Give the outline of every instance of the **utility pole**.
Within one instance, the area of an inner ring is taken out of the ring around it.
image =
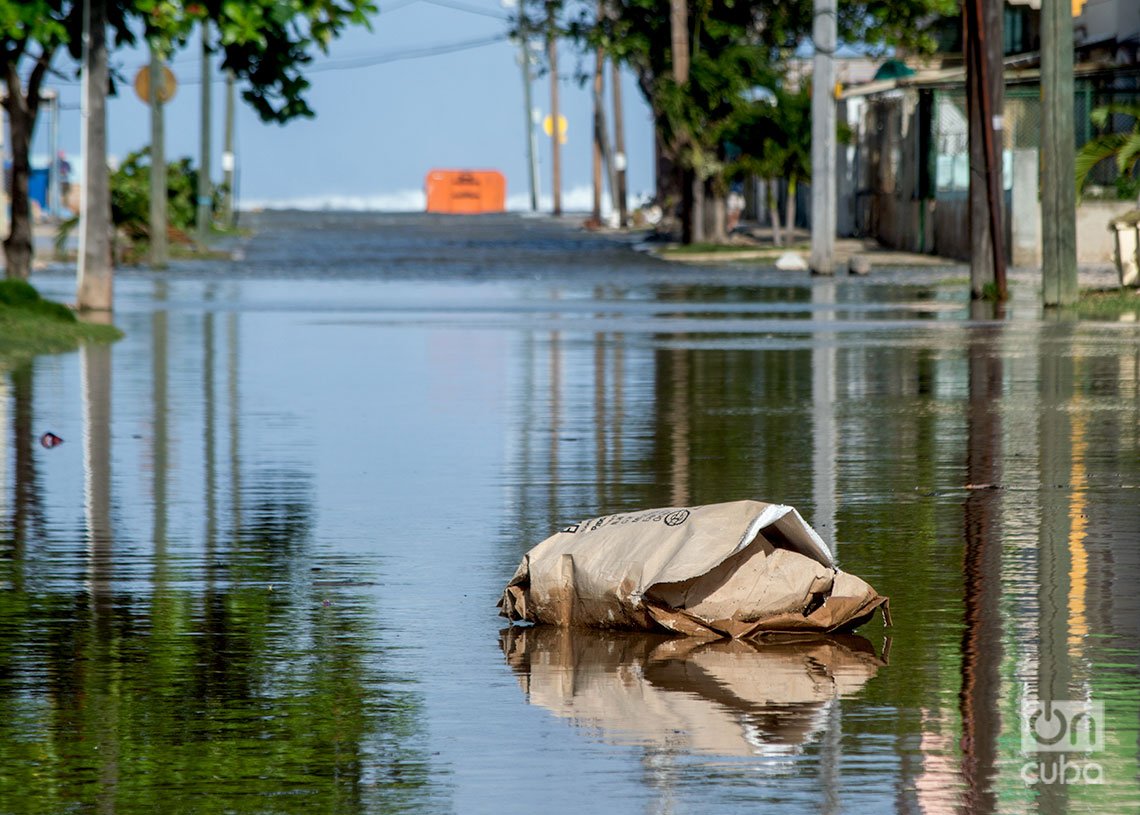
[[[618,208],[616,184],[613,169],[613,161],[605,118],[604,95],[604,78],[605,58],[604,51],[599,47],[596,52],[593,88],[594,118],[593,159],[594,179],[594,216],[600,223],[603,179],[602,175],[603,165],[606,172],[606,182],[610,188],[612,210],[616,213]],[[598,15],[600,20],[604,12],[604,7],[599,3]]]
[[[561,166],[560,143],[561,136],[558,91],[557,47],[556,6],[552,0],[548,0],[547,5],[547,45],[551,82],[551,108],[552,170],[553,180],[552,184],[553,216],[562,215],[561,187]]]
[[[61,176],[62,164],[59,147],[59,123],[60,105],[58,92],[52,91],[50,96],[49,109],[50,118],[49,123],[50,132],[49,136],[51,160],[50,165],[49,208],[50,214],[55,217],[60,217],[62,213],[62,185]]]
[[[225,71],[225,106],[222,163],[224,195],[224,209],[221,222],[225,228],[231,229],[236,225],[235,182],[236,158],[234,140],[235,116],[235,78],[231,69]]]
[[[83,124],[82,136],[83,180],[77,277],[77,305],[80,310],[111,311],[113,304],[113,279],[111,249],[111,221],[109,179],[106,158],[106,125],[105,110],[108,85],[108,69],[106,43],[106,0],[84,0],[82,43],[83,80],[81,105]]]
[[[626,171],[627,161],[624,145],[623,111],[621,91],[621,76],[620,67],[616,60],[611,60],[611,92],[613,104],[614,128],[614,166],[617,186],[616,195],[619,219],[619,225],[623,228],[628,226],[628,203]]]
[[[1041,146],[1042,178],[1043,300],[1044,306],[1060,306],[1075,303],[1078,295],[1078,279],[1076,259],[1075,194],[1074,164],[1075,158],[1073,54],[1073,26],[1071,0],[1042,0],[1041,14],[1042,142]]]
[[[528,165],[528,176],[530,196],[530,207],[532,212],[537,212],[538,206],[537,140],[534,125],[531,79],[531,56],[525,11],[520,7],[518,19],[519,23],[520,61],[522,72],[524,94],[525,120],[527,139]]]
[[[837,15],[836,0],[814,0],[813,40],[814,44],[811,109],[812,119],[811,150],[812,181],[811,186],[811,239],[810,268],[814,274],[833,275],[835,270],[834,256],[836,231],[837,188],[836,167],[837,139],[836,103],[834,95],[835,79],[834,57],[837,39]],[[795,224],[786,224],[790,236]]]
[[[164,268],[168,262],[167,225],[168,221],[167,204],[167,186],[165,152],[163,87],[164,77],[162,54],[151,41],[149,67],[148,102],[150,109],[151,143],[150,208],[149,214],[150,240],[150,266],[156,269]]]
[[[963,10],[964,34],[966,52],[970,166],[968,201],[971,244],[971,295],[975,300],[984,296],[987,287],[992,287],[999,302],[1007,298],[1002,201],[1001,140],[1004,81],[1002,54],[1003,3],[999,0],[966,0]]]
[[[200,124],[200,155],[197,190],[197,209],[196,213],[198,246],[200,250],[207,246],[212,216],[212,198],[210,161],[211,149],[211,121],[209,27],[208,21],[203,20],[201,27],[201,101]]]

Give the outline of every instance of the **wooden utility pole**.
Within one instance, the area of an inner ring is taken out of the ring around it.
[[[211,152],[211,99],[210,88],[211,82],[209,42],[209,24],[204,20],[201,25],[201,98],[200,121],[200,156],[198,172],[196,217],[197,223],[197,236],[199,248],[204,248],[208,241],[212,215],[212,200],[210,156]]]
[[[1078,295],[1076,252],[1074,91],[1073,68],[1073,28],[1071,0],[1042,0],[1041,11],[1042,141],[1041,146],[1043,269],[1043,302],[1045,306],[1060,306],[1075,303]]]
[[[151,128],[150,150],[151,158],[149,226],[150,234],[150,267],[157,269],[164,268],[168,262],[167,226],[168,222],[167,199],[167,186],[165,153],[163,88],[164,76],[162,56],[152,41],[150,48],[148,96]]]
[[[113,305],[113,277],[111,243],[112,234],[109,180],[106,157],[106,97],[108,89],[108,69],[106,43],[106,0],[84,0],[82,41],[83,79],[81,108],[83,121],[82,139],[83,181],[80,217],[81,222],[77,277],[77,305],[80,310],[109,311]]]
[[[552,211],[554,216],[562,215],[561,184],[560,176],[561,168],[560,142],[561,137],[558,89],[556,6],[554,2],[547,2],[548,21],[547,45],[551,82],[550,92],[551,100],[552,178]]]
[[[813,61],[811,111],[812,117],[811,150],[812,173],[811,196],[811,251],[809,264],[813,274],[834,275],[834,256],[836,232],[837,187],[836,169],[837,135],[836,101],[834,96],[835,76],[834,57],[837,39],[837,17],[836,0],[814,0],[813,38],[815,50]],[[796,226],[789,222],[787,228],[790,236]],[[789,196],[795,192],[789,188]]]
[[[628,224],[628,202],[626,173],[627,161],[624,144],[623,110],[621,92],[621,76],[620,67],[616,60],[611,60],[611,92],[613,105],[614,127],[614,164],[616,183],[616,193],[619,221],[619,226],[625,228]]]
[[[974,299],[981,298],[991,286],[998,300],[1007,298],[1005,267],[1001,143],[1004,84],[1002,53],[1003,3],[999,0],[966,0],[963,10],[964,36],[966,52],[970,166],[968,202],[971,243],[971,294]]]

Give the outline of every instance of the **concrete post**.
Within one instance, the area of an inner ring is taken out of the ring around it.
[[[1012,151],[1012,181],[1011,210],[1009,218],[1011,243],[1011,262],[1012,266],[1036,267],[1041,265],[1041,222],[1038,192],[1039,171],[1038,151],[1034,149],[1021,149]]]
[[[112,234],[109,175],[107,167],[106,132],[106,98],[108,87],[108,67],[106,43],[106,0],[86,0],[84,7],[82,113],[83,125],[82,135],[83,179],[77,278],[77,305],[80,310],[109,311],[113,304],[113,273],[111,243]]]
[[[834,254],[836,231],[836,152],[837,144],[836,101],[834,97],[835,75],[834,55],[837,38],[837,17],[836,0],[814,0],[815,16],[813,30],[815,52],[813,63],[811,113],[812,122],[811,145],[812,178],[811,191],[811,242],[810,267],[814,274],[834,274],[835,268]],[[794,224],[788,224],[789,235],[793,233]]]

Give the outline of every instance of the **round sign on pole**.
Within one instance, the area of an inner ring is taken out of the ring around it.
[[[158,101],[164,104],[168,102],[174,97],[177,86],[175,76],[168,66],[163,65],[161,69],[162,73],[162,81],[158,93]],[[150,67],[148,65],[141,68],[134,79],[134,87],[139,98],[145,103],[150,104]]]
[[[567,141],[568,122],[564,115],[559,114],[558,120],[559,142],[564,145]],[[548,114],[543,118],[543,130],[548,137],[553,135],[553,118]]]

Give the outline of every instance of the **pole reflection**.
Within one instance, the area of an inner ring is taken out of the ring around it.
[[[1039,648],[1035,698],[1042,701],[1065,700],[1078,697],[1072,695],[1072,664],[1069,646],[1069,602],[1072,586],[1073,563],[1069,545],[1072,528],[1069,501],[1059,500],[1061,491],[1078,489],[1071,482],[1075,464],[1072,421],[1068,407],[1074,395],[1074,359],[1070,354],[1042,353],[1040,364],[1040,421],[1039,425],[1041,504],[1037,584]],[[1036,785],[1038,811],[1044,815],[1067,812],[1069,804],[1068,785],[1039,781]],[[1042,752],[1030,757],[1038,764],[1039,776],[1056,778],[1062,753]],[[1071,324],[1057,321],[1042,333],[1042,345],[1059,343],[1071,333]]]
[[[996,811],[997,746],[1001,720],[999,712],[1002,622],[1000,609],[1002,569],[1001,527],[1002,430],[1003,367],[1000,346],[1002,328],[977,328],[970,336],[968,350],[968,385],[966,471],[968,495],[964,503],[964,628],[961,645],[961,687],[959,697],[962,726],[962,771],[964,790],[963,810],[972,813],[987,813]]]

